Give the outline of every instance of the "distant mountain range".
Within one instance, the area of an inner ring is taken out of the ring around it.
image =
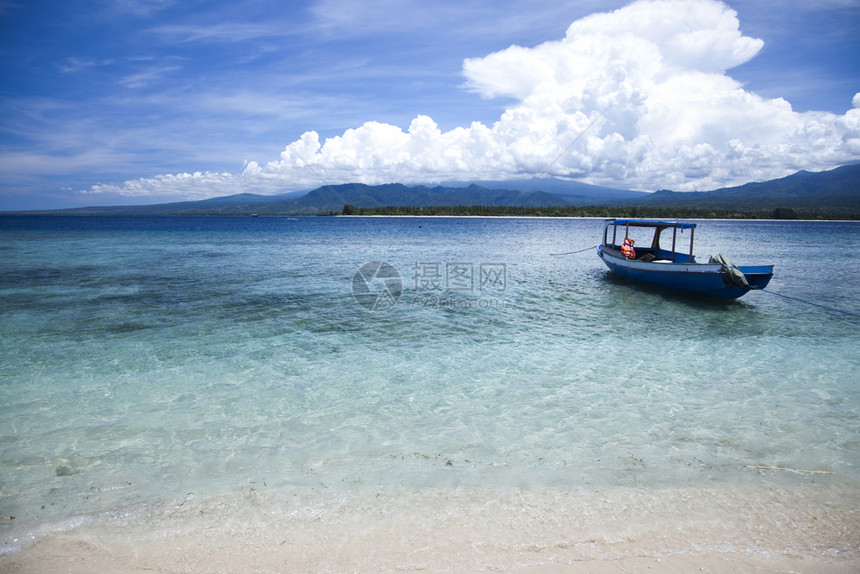
[[[363,184],[326,185],[302,195],[294,193],[272,196],[246,193],[204,200],[140,206],[119,206],[87,207],[26,213],[81,215],[306,215],[339,213],[345,205],[370,208],[389,206],[409,206],[424,207],[466,205],[539,207],[601,205],[615,205],[758,211],[782,208],[826,214],[860,214],[860,163],[817,173],[801,171],[785,178],[704,192],[678,192],[663,190],[652,193],[614,189],[555,179],[539,179],[508,181],[449,182],[435,187],[389,184],[372,186]]]
[[[783,178],[764,182],[750,183],[740,186],[720,189],[707,192],[677,192],[662,190],[649,194],[639,205],[696,207],[707,209],[767,210],[781,207],[801,210],[826,212],[830,211],[860,213],[860,164],[854,164],[823,172],[813,172],[801,171]]]

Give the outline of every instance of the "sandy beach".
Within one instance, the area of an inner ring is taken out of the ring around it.
[[[163,552],[156,556],[141,556],[139,552],[116,553],[116,548],[94,545],[87,541],[71,539],[44,545],[38,556],[28,554],[17,560],[0,562],[1,571],[12,573],[39,572],[62,572],[76,574],[109,572],[119,574],[145,572],[186,573],[209,572],[361,572],[365,570],[346,568],[341,570],[306,568],[272,555],[249,561],[217,553],[217,559],[207,552],[196,555],[190,551]],[[577,573],[604,574],[654,572],[677,574],[694,572],[709,573],[731,572],[852,574],[857,572],[860,564],[857,560],[819,560],[788,557],[767,557],[721,554],[699,553],[698,554],[657,558],[643,557],[597,560],[572,560],[564,564],[545,564],[512,568],[505,571],[527,574],[554,574]],[[409,573],[474,572],[501,571],[491,567],[451,567],[435,568],[431,566],[375,571],[382,573],[392,572]]]
[[[0,557],[0,571],[7,573],[66,572],[189,572],[543,572],[856,572],[860,566],[860,524],[857,487],[807,486],[786,488],[675,488],[662,491],[630,489],[585,492],[457,491],[340,494],[268,492],[262,489],[213,500],[182,499],[130,516],[107,519],[67,531],[48,535],[21,550]]]

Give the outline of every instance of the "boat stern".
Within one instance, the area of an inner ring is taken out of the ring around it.
[[[740,266],[738,268],[745,276],[749,285],[749,289],[754,290],[760,290],[765,288],[773,276],[773,265],[765,265],[763,266]]]

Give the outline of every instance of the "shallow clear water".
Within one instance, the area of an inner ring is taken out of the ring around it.
[[[593,251],[555,256],[598,244],[603,221],[559,219],[379,218],[3,218],[0,226],[0,513],[17,517],[2,524],[3,549],[14,550],[30,539],[105,517],[131,516],[145,524],[150,509],[191,496],[211,500],[265,488],[284,497],[320,490],[335,498],[377,492],[445,493],[468,489],[570,493],[633,488],[655,493],[665,489],[857,485],[860,480],[860,287],[860,223],[702,221],[696,232],[698,257],[720,250],[739,264],[775,264],[770,290],[802,301],[757,291],[730,303],[688,298],[633,285],[610,275]],[[358,276],[365,263],[382,261],[395,268],[401,281]],[[834,474],[756,471],[747,464],[826,471]],[[353,296],[364,283],[370,296]]]

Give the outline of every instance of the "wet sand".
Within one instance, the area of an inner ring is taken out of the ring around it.
[[[444,491],[329,493],[246,492],[213,500],[181,499],[129,516],[100,519],[86,526],[45,536],[22,550],[0,556],[0,573],[85,572],[479,572],[494,571],[523,573],[576,572],[809,572],[844,573],[860,571],[860,487],[811,486],[791,487],[619,489],[603,492]]]

